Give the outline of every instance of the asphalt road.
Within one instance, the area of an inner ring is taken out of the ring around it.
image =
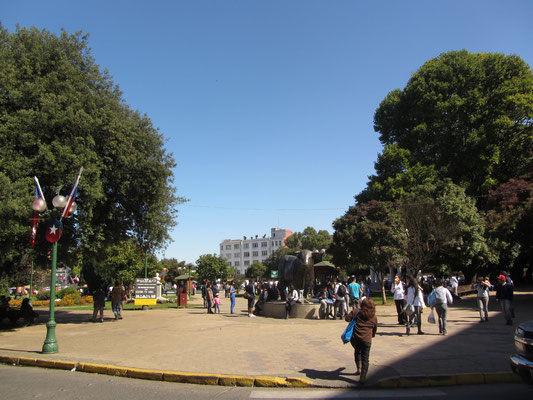
[[[5,399],[18,399],[91,400],[97,399],[102,400],[111,399],[115,400],[180,399],[220,399],[224,400],[259,399],[306,399],[310,400],[325,399],[397,399],[408,400],[433,399],[437,400],[451,398],[455,400],[471,400],[476,397],[485,400],[510,398],[514,400],[531,399],[533,395],[533,385],[521,384],[508,384],[430,388],[385,390],[301,389],[275,389],[240,387],[205,386],[141,380],[75,372],[37,368],[0,365],[0,398]]]

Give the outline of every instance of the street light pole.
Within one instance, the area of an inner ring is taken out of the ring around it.
[[[55,320],[55,302],[56,280],[57,252],[57,241],[53,243],[52,252],[52,265],[51,280],[50,293],[49,320],[46,325],[47,329],[47,335],[43,345],[42,352],[44,354],[52,354],[58,352],[58,345],[55,334],[56,323]]]

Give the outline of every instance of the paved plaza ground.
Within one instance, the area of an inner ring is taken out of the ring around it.
[[[40,353],[46,334],[47,311],[39,310],[40,321],[37,325],[12,329],[5,322],[0,328],[0,357],[19,357],[92,363],[149,370],[248,376],[294,377],[309,381],[315,386],[334,387],[351,387],[357,385],[352,346],[342,344],[340,336],[346,325],[345,321],[294,319],[285,320],[261,317],[249,318],[246,313],[246,300],[237,298],[236,314],[229,314],[229,299],[222,298],[222,314],[207,314],[201,306],[201,296],[197,295],[189,308],[177,308],[125,311],[123,320],[114,321],[110,311],[106,311],[104,324],[88,322],[92,312],[56,309],[58,353],[49,355]],[[497,302],[491,297],[489,322],[481,324],[473,295],[457,301],[450,309],[448,316],[448,336],[438,335],[438,326],[427,323],[428,309],[423,313],[423,331],[427,334],[406,336],[404,327],[398,325],[394,306],[377,306],[379,327],[371,348],[368,386],[383,384],[401,385],[400,379],[409,378],[412,385],[436,384],[429,382],[426,376],[437,376],[436,381],[476,383],[510,379],[509,357],[513,350],[513,333],[517,323],[533,318],[533,292],[516,292],[515,299],[515,326],[506,326]]]

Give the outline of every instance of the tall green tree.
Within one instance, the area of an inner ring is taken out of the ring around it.
[[[66,184],[60,193],[68,194],[79,167],[85,167],[78,193],[78,211],[65,225],[59,245],[59,259],[70,265],[86,260],[86,265],[93,265],[93,259],[101,259],[106,247],[133,238],[146,248],[164,248],[170,239],[169,231],[176,223],[177,205],[184,200],[176,195],[172,170],[176,164],[171,154],[165,150],[163,137],[152,124],[148,117],[130,109],[107,71],[98,66],[90,53],[87,36],[80,33],[70,34],[63,30],[59,36],[45,30],[20,28],[12,34],[0,26],[0,199],[0,215],[4,229],[0,236],[0,275],[6,276],[22,269],[31,250],[28,245],[29,221],[34,190],[33,175],[38,176],[49,206],[58,186]],[[45,265],[49,245],[44,240],[41,225],[38,229],[36,248],[37,265]]]
[[[412,76],[404,89],[391,91],[377,109],[374,119],[375,130],[380,133],[380,141],[385,145],[395,145],[410,152],[409,158],[427,167],[433,166],[442,178],[450,178],[455,183],[466,187],[467,194],[477,196],[486,195],[489,189],[533,170],[533,71],[519,56],[487,53],[471,53],[464,50],[448,52],[428,61]],[[392,175],[381,171],[384,176]]]
[[[267,267],[263,264],[258,262],[254,262],[250,267],[248,267],[246,271],[245,276],[249,278],[257,279],[266,277],[267,269]]]
[[[198,279],[202,282],[205,280],[213,281],[219,279],[225,279],[229,276],[228,271],[227,261],[223,258],[214,254],[206,254],[200,256],[196,262],[197,268]]]
[[[370,201],[349,208],[345,215],[337,219],[333,224],[335,230],[332,244],[328,251],[333,257],[332,261],[336,265],[343,266],[360,264],[367,267],[372,267],[378,276],[381,285],[383,305],[386,301],[386,296],[383,279],[389,272],[390,267],[395,267],[403,265],[405,258],[405,251],[407,239],[406,233],[397,204],[386,202]]]
[[[324,230],[317,231],[312,227],[306,227],[303,232],[295,232],[285,240],[285,243],[288,248],[295,250],[304,250],[304,249],[312,251],[317,250],[327,249],[331,243],[331,236],[328,231]]]

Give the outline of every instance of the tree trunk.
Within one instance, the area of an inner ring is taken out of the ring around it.
[[[382,299],[382,304],[385,305],[386,303],[386,292],[384,282],[382,278],[381,283]]]

